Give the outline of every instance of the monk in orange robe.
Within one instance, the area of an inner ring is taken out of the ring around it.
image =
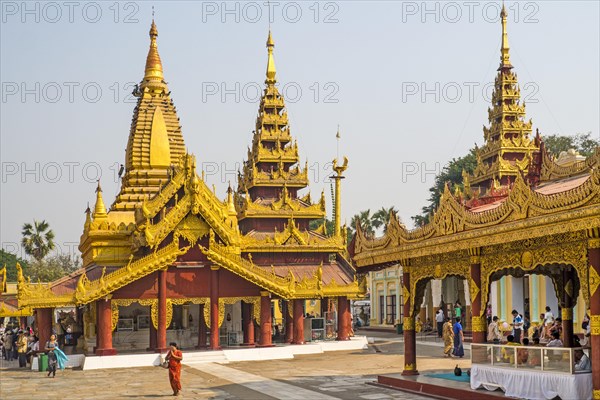
[[[178,396],[181,389],[181,370],[182,352],[177,348],[177,344],[174,342],[170,342],[170,350],[166,357],[169,367],[169,378],[171,386],[173,390],[173,395]]]

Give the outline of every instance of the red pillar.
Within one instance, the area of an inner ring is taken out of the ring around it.
[[[292,344],[304,344],[304,317],[303,313],[304,309],[304,299],[294,299],[293,302],[293,335]]]
[[[97,340],[96,355],[103,356],[116,355],[116,351],[112,346],[112,321],[111,300],[99,300],[96,302],[97,308]]]
[[[158,318],[157,337],[156,352],[166,352],[167,350],[166,336],[167,304],[167,291],[166,278],[167,270],[162,270],[158,272]]]
[[[154,326],[154,322],[150,321],[149,332],[149,350],[154,351],[156,350],[157,346],[157,330]]]
[[[242,316],[244,327],[244,339],[243,346],[255,346],[254,339],[254,332],[253,309],[253,303],[248,303],[242,302]]]
[[[21,329],[25,329],[27,325],[27,317],[19,317],[20,330]]]
[[[290,301],[285,300],[284,303],[284,308],[285,314],[284,312],[286,326],[285,331],[286,334],[285,339],[285,343],[292,343],[294,335],[294,328],[293,309],[293,305],[290,304]]]
[[[261,307],[260,336],[261,334],[260,345],[257,347],[272,347],[272,325],[271,308],[271,304],[270,293],[267,291],[261,291]]]
[[[404,369],[401,375],[418,375],[416,360],[416,346],[415,323],[415,318],[412,313],[411,306],[412,303],[411,298],[415,295],[410,293],[410,275],[405,265],[404,269],[402,285],[408,290],[403,291],[409,294],[408,298],[404,298],[403,312],[404,314],[403,326],[404,336]]]
[[[481,271],[480,250],[479,248],[468,249],[471,257],[470,274],[471,278],[470,285],[475,285],[477,289],[475,297],[471,299],[472,322],[471,326],[472,332],[472,343],[484,343],[486,338],[486,332],[487,326],[482,311]],[[472,289],[470,293],[474,293]]]
[[[217,350],[221,349],[219,341],[219,271],[219,266],[211,266],[210,302],[210,350]]]
[[[199,306],[198,325],[199,323],[198,332],[199,332],[198,337],[198,349],[205,349],[208,347],[206,343],[207,341],[207,328],[205,320],[204,313],[205,304],[200,304]]]
[[[600,228],[588,229],[588,254],[590,266],[589,276],[590,286],[590,302],[591,358],[592,363],[593,399],[596,400],[600,399],[600,286],[598,283],[600,279]]]
[[[41,350],[49,340],[52,333],[53,312],[53,308],[42,308],[36,310],[36,324],[38,332],[38,336],[40,345]]]
[[[338,299],[338,334],[336,340],[350,340],[351,318],[349,303],[346,296],[339,296]]]

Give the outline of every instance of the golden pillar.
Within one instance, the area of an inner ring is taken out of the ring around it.
[[[334,236],[338,238],[341,234],[341,180],[345,178],[342,176],[343,172],[347,169],[348,159],[344,156],[344,162],[341,166],[336,163],[338,162],[337,158],[333,160],[333,169],[336,174],[331,178],[335,180],[335,188],[334,211]]]

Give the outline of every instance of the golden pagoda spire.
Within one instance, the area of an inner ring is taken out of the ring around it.
[[[105,205],[104,204],[102,194],[102,190],[100,185],[100,181],[98,181],[98,184],[96,190],[96,201],[94,210],[93,215],[93,219],[96,220],[100,218],[107,218],[107,214]]]
[[[501,14],[502,33],[501,56],[501,61],[500,68],[512,68],[510,61],[509,48],[507,28],[507,13],[503,2]]]
[[[475,150],[477,161],[477,165],[472,176],[469,176],[466,182],[473,188],[489,190],[493,187],[509,185],[510,178],[520,174],[520,170],[527,170],[532,153],[538,150],[538,146],[530,137],[532,126],[531,120],[527,121],[525,105],[521,100],[519,84],[510,61],[507,28],[507,11],[503,4],[501,15],[502,30],[501,61],[494,83],[491,106],[488,110],[488,118],[489,126],[484,126],[483,130],[485,142],[484,146]]]
[[[268,60],[266,73],[266,77],[265,84],[276,84],[276,69],[273,54],[273,50],[275,45],[272,36],[270,29],[269,31],[268,38],[266,44],[268,51]]]
[[[142,87],[146,87],[162,89],[166,88],[164,81],[163,69],[161,59],[158,50],[157,42],[158,32],[156,25],[153,18],[149,33],[150,39],[150,46],[146,62],[144,80],[143,78]]]
[[[84,230],[89,228],[91,225],[92,220],[91,219],[91,210],[88,202],[87,208],[86,208],[85,212],[86,216],[84,226]]]

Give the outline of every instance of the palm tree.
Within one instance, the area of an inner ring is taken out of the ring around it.
[[[42,260],[55,246],[54,241],[55,236],[52,230],[49,228],[49,224],[44,220],[40,222],[34,220],[33,225],[29,223],[24,223],[22,230],[22,245],[25,251],[25,253],[33,257],[38,261]]]
[[[390,220],[392,214],[395,215],[398,213],[394,206],[387,208],[383,207],[372,215],[372,224],[375,229],[380,229],[378,228],[383,227],[383,232],[385,233],[387,229],[387,225]]]
[[[351,227],[355,232],[357,223],[358,223],[363,233],[366,237],[371,238],[374,236],[375,232],[373,227],[372,220],[370,213],[370,209],[363,211],[359,212],[359,214],[355,215],[352,220]]]

